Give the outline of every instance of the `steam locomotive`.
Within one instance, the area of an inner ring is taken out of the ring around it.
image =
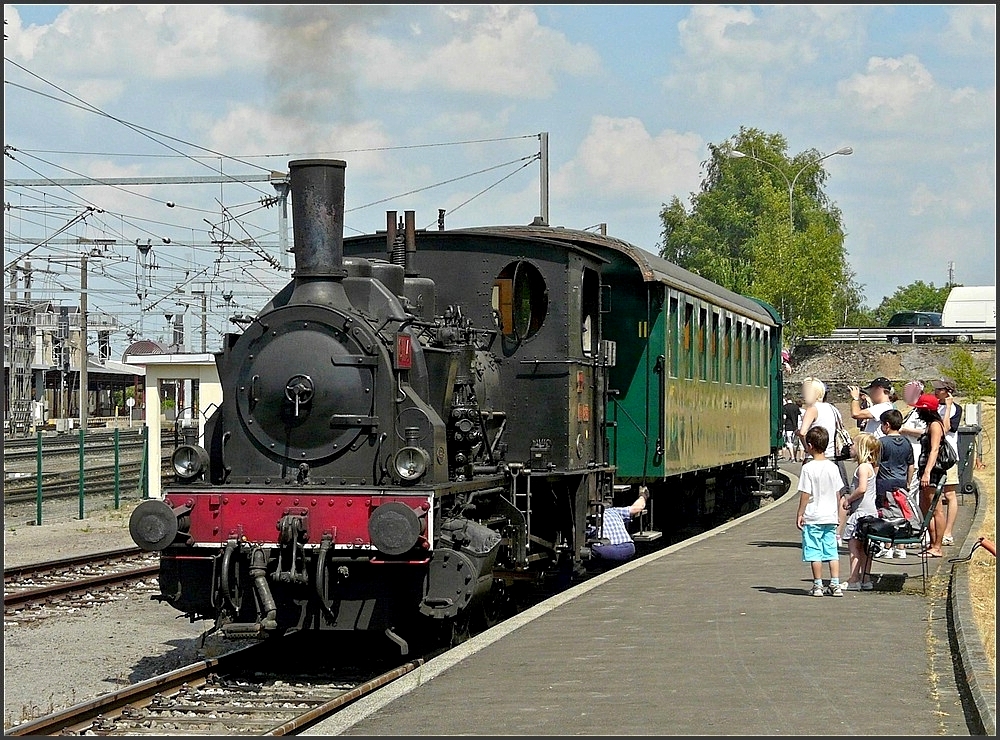
[[[141,502],[130,519],[130,534],[142,549],[160,552],[158,599],[229,637],[269,636],[297,629],[382,633],[405,654],[414,639],[443,634],[449,639],[498,619],[517,584],[578,572],[586,565],[595,528],[599,538],[604,507],[632,502],[640,484],[653,490],[651,506],[634,526],[637,541],[677,537],[680,529],[736,517],[788,487],[775,466],[781,440],[781,324],[774,309],[716,285],[616,238],[541,224],[417,232],[412,211],[387,213],[386,232],[343,238],[345,161],[300,160],[289,162],[295,265],[293,276],[241,333],[229,334],[216,357],[224,401],[205,422],[203,444],[187,439],[173,451],[174,481],[164,484],[164,497]],[[661,530],[653,518],[654,506],[670,510]]]

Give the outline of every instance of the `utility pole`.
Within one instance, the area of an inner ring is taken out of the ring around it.
[[[948,285],[954,285],[954,269],[955,265],[954,261],[949,261],[948,266]]]
[[[287,208],[290,185],[287,173],[271,172],[270,181],[277,193],[279,204],[278,221],[279,257],[281,268],[287,268],[289,260],[288,237],[288,215]]]
[[[205,285],[202,284],[196,287],[192,287],[191,293],[195,295],[200,295],[201,344],[201,353],[207,353],[207,290]]]
[[[88,402],[89,398],[88,387],[88,369],[87,330],[88,314],[87,299],[88,267],[87,263],[88,258],[85,253],[81,258],[81,288],[80,311],[80,364],[79,407],[80,429],[86,431],[88,422]]]
[[[539,157],[540,165],[540,214],[543,225],[549,225],[549,188],[548,177],[549,175],[548,132],[543,132],[539,134],[540,144],[540,153]]]

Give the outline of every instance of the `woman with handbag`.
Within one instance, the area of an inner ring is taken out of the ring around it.
[[[839,410],[832,404],[824,402],[827,390],[825,384],[817,378],[807,377],[801,382],[801,394],[804,404],[804,410],[797,434],[804,444],[806,434],[813,426],[821,426],[827,430],[829,442],[824,454],[827,459],[835,462],[842,479],[845,491],[849,484],[844,461],[837,456],[838,427],[842,427],[842,420]],[[838,507],[840,521],[837,530],[838,539],[844,530],[846,516],[843,507]],[[810,460],[811,456],[805,454],[803,462]]]
[[[957,389],[954,379],[946,376],[930,382],[932,389],[939,402],[939,413],[945,428],[945,440],[958,455],[958,430],[962,420],[963,408],[953,399]],[[953,532],[958,512],[957,490],[959,482],[958,467],[956,463],[948,470],[945,484],[943,488],[943,504],[946,516],[942,540],[942,545],[949,546],[954,544]]]
[[[948,468],[954,467],[954,455],[945,438],[945,429],[938,411],[939,402],[935,395],[924,393],[913,404],[920,419],[926,423],[926,429],[920,438],[921,450],[918,461],[918,473],[920,484],[920,506],[922,514],[926,515],[932,501],[937,484],[946,477]],[[928,557],[943,557],[942,545],[945,523],[945,516],[942,508],[939,504],[933,512],[928,528],[930,540],[924,551]],[[944,468],[941,464],[949,460],[951,464]]]

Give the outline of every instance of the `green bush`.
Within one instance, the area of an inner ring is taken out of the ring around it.
[[[983,397],[996,397],[995,368],[985,362],[977,362],[971,352],[964,348],[957,348],[950,353],[950,364],[939,368],[943,374],[951,377],[956,381],[957,389],[957,395],[961,395],[973,403],[978,403]]]

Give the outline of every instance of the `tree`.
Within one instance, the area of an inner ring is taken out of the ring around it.
[[[790,158],[786,155],[787,143],[780,134],[767,135],[757,129],[744,129],[721,146],[709,145],[712,158],[703,163],[706,173],[699,192],[691,194],[691,212],[675,197],[660,210],[662,224],[660,256],[740,294],[759,298],[778,308],[790,337],[829,333],[838,323],[863,310],[863,295],[846,260],[840,210],[830,203],[822,188],[828,176],[820,160],[826,156],[812,149]]]

